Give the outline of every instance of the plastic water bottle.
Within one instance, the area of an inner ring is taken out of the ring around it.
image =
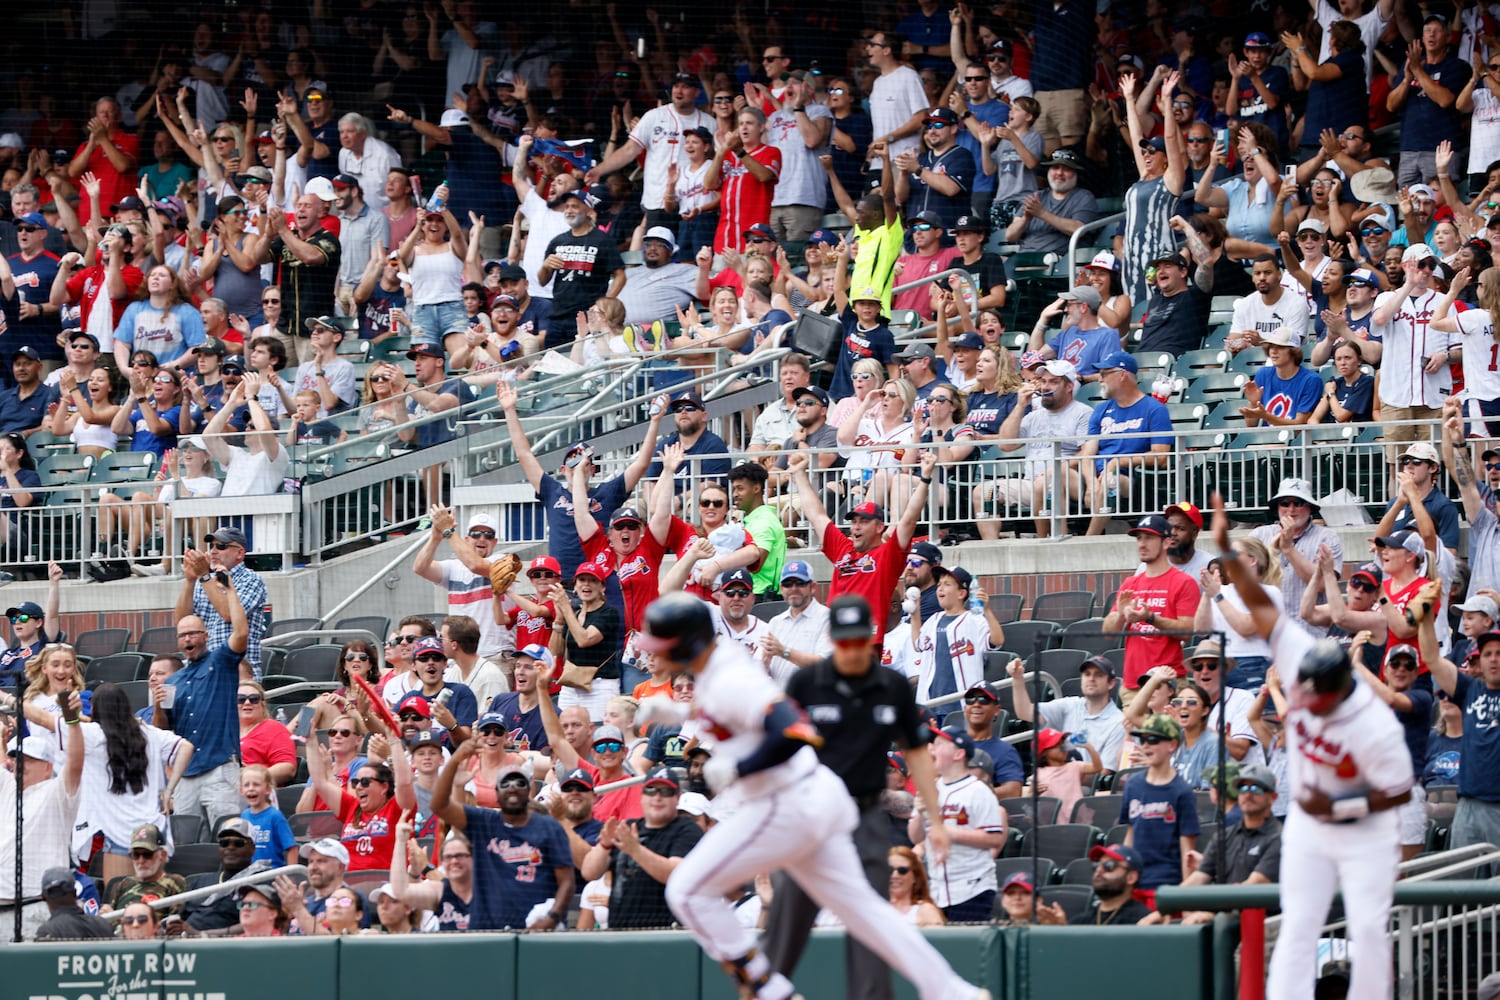
[[[1079,731],[1072,734],[1069,739],[1070,744],[1077,747],[1081,747],[1088,743],[1088,734],[1082,731]]]
[[[288,716],[285,707],[283,707],[278,709],[276,716],[276,721],[284,726],[288,720]]]
[[[967,603],[967,610],[971,613],[978,615],[983,614],[985,607],[984,602],[980,596],[971,591]]]
[[[433,213],[441,213],[444,209],[446,203],[446,199],[441,193],[442,189],[446,186],[446,178],[433,190],[425,205],[425,211]]]

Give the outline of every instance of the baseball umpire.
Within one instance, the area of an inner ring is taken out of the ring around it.
[[[860,596],[848,595],[832,600],[829,609],[833,655],[790,676],[787,695],[803,707],[823,738],[819,759],[843,781],[859,809],[860,821],[853,838],[870,883],[884,895],[888,881],[889,819],[879,800],[886,783],[887,752],[894,741],[904,752],[907,767],[931,816],[938,816],[934,766],[926,745],[933,737],[923,722],[909,683],[903,676],[879,664],[880,649],[868,603]],[[777,873],[764,946],[773,968],[791,978],[805,946],[819,908],[793,880]],[[894,996],[889,969],[880,957],[850,936],[845,939],[848,996],[885,1000]],[[948,853],[948,828],[940,824],[929,833],[928,853],[935,863]]]

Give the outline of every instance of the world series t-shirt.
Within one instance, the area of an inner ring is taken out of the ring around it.
[[[555,869],[572,867],[572,859],[566,836],[560,824],[549,816],[530,814],[526,823],[516,826],[509,825],[498,810],[464,807],[467,834],[473,849],[474,886],[469,915],[469,930],[496,930],[525,927],[528,913],[534,906],[556,896],[557,888]]]
[[[559,234],[547,245],[545,257],[559,256],[565,266],[553,274],[550,283],[552,291],[552,314],[545,341],[545,348],[550,349],[571,343],[576,337],[576,314],[585,311],[608,291],[614,272],[625,267],[616,245],[616,238],[592,227],[586,234],[574,235],[570,230]]]

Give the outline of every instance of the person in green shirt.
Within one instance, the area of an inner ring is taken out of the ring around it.
[[[878,291],[884,316],[890,313],[895,264],[901,253],[905,230],[895,198],[893,176],[889,166],[882,169],[879,189],[865,194],[856,204],[833,172],[831,155],[820,156],[837,206],[853,224],[853,236],[858,248],[849,287],[860,289],[872,288]],[[875,142],[871,147],[872,154],[878,149],[884,151],[884,142]]]
[[[757,462],[745,462],[731,469],[728,476],[733,504],[743,515],[742,526],[760,552],[759,561],[751,565],[756,601],[781,600],[779,588],[782,568],[786,558],[786,543],[785,532],[775,507],[764,502],[769,472]]]

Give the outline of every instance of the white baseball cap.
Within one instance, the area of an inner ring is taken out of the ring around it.
[[[1068,379],[1076,389],[1080,380],[1076,366],[1067,360],[1059,359],[1053,359],[1044,363],[1042,367],[1052,375]]]
[[[1402,263],[1413,261],[1420,261],[1431,258],[1436,258],[1437,256],[1430,246],[1425,243],[1416,243],[1407,248],[1402,254]]]
[[[1112,271],[1120,271],[1120,265],[1118,260],[1113,253],[1106,251],[1100,251],[1090,262],[1086,267]]]
[[[1292,330],[1283,326],[1261,336],[1262,345],[1279,346],[1290,348],[1302,346],[1299,336]]]
[[[477,528],[485,528],[498,533],[498,525],[494,517],[487,513],[481,512],[474,515],[470,518],[467,525],[466,532],[471,532]]]
[[[317,177],[308,181],[304,193],[316,196],[325,202],[334,202],[337,198],[331,182],[327,177]]]
[[[668,227],[662,226],[656,226],[647,230],[642,240],[657,240],[666,243],[675,254],[677,248],[677,244],[672,232]]]

